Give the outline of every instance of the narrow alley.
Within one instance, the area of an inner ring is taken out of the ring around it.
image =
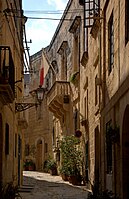
[[[74,186],[70,184],[67,182],[63,181],[61,177],[59,176],[53,176],[47,173],[38,172],[28,171],[24,171],[23,176],[23,187],[19,190],[22,197],[22,199],[86,199],[87,197],[88,192],[86,191],[85,186]]]

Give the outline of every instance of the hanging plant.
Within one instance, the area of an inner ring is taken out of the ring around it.
[[[75,131],[75,137],[80,138],[82,135],[82,133],[79,129]]]
[[[82,119],[81,121],[81,125],[84,126],[88,125],[87,124],[87,120],[86,119]]]
[[[70,80],[70,82],[74,84],[76,83],[78,78],[79,72],[75,72],[71,75]]]

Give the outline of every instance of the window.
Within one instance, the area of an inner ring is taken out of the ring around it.
[[[127,0],[125,2],[125,46],[129,40],[129,13],[128,15],[129,11],[129,1]]]
[[[84,111],[85,119],[88,119],[88,88],[86,91],[86,97],[84,99]]]
[[[98,82],[97,82],[99,78],[98,78],[96,74],[95,81],[95,106],[99,104],[99,87]]]
[[[9,126],[6,122],[5,133],[5,154],[8,155],[9,153]]]
[[[80,59],[79,55],[81,55],[79,53],[80,49],[79,51],[80,47],[79,42],[79,36],[78,32],[79,34],[78,30],[74,35],[73,48],[73,72],[79,71],[79,65]]]
[[[55,130],[53,126],[52,137],[52,144],[55,145]]]
[[[93,18],[94,16],[99,14],[100,6],[100,0],[85,0],[84,9],[84,17],[85,19],[84,24],[85,22],[84,26],[87,27],[91,27],[93,24],[94,20]]]
[[[85,34],[84,41],[85,39],[84,44],[84,49],[87,53],[88,51],[88,28],[85,28],[84,33]]]
[[[79,71],[80,61],[80,32],[81,18],[80,16],[76,16],[73,22],[70,27],[69,32],[73,34],[73,47],[72,60],[73,58],[72,62],[73,68],[73,72],[75,72]]]
[[[63,41],[60,47],[57,52],[58,53],[60,54],[61,58],[61,80],[67,80],[67,57],[68,43],[67,41]]]
[[[64,50],[62,55],[61,56],[61,80],[67,80],[67,59],[66,50]]]
[[[108,27],[108,34],[109,48],[109,74],[110,74],[114,66],[114,32],[113,17],[113,12],[109,20]]]
[[[78,128],[78,110],[76,109],[74,113],[74,130],[76,131]]]
[[[107,172],[108,174],[112,173],[112,145],[111,138],[109,130],[111,126],[112,122],[111,119],[106,125],[106,153],[107,167]]]
[[[45,153],[49,152],[48,151],[48,145],[49,144],[45,143]]]
[[[88,176],[89,162],[89,145],[87,140],[85,147],[86,152],[85,150],[86,154],[86,157],[85,155],[86,161],[85,169],[86,173],[86,181],[88,182],[89,177]]]

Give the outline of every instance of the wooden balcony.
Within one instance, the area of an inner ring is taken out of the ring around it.
[[[64,113],[65,115],[65,112],[69,110],[70,99],[71,91],[70,87],[70,83],[66,81],[56,81],[48,92],[47,95],[47,104],[49,108],[50,111],[54,113],[55,117],[59,118],[63,116]]]
[[[14,92],[15,94],[14,83],[15,78],[14,71],[14,65],[11,52],[10,47],[6,46],[0,46],[0,101],[5,105],[9,103],[12,103],[14,99]]]

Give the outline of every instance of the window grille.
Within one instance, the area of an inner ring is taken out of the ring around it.
[[[98,16],[100,9],[100,3],[99,1],[101,0],[85,0],[84,9],[84,16],[85,20],[84,23],[85,27],[92,27],[94,21],[94,17],[97,16]]]

